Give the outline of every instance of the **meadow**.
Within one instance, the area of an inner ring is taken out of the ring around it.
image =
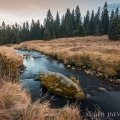
[[[18,45],[14,45],[13,47],[17,49],[21,49],[23,45],[27,46],[28,50],[33,51],[33,50],[38,51],[44,54],[54,57],[63,62],[66,66],[69,65],[70,65],[72,69],[77,69],[77,68],[81,70],[82,69],[87,73],[93,74],[95,72],[96,75],[98,76],[102,76],[106,79],[109,79],[114,82],[117,80],[115,78],[119,78],[120,76],[120,41],[110,41],[108,38],[108,36],[89,36],[85,37],[80,37],[62,38],[56,39],[48,41],[39,40],[35,40],[23,42],[22,43]],[[92,70],[94,72],[89,72]],[[112,80],[113,77],[114,79]]]

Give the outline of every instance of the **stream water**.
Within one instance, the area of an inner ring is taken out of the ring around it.
[[[24,85],[24,88],[28,88],[30,92],[33,101],[34,101],[39,98],[43,98],[49,100],[50,100],[52,107],[62,107],[68,103],[70,104],[75,103],[75,100],[67,99],[62,97],[58,95],[55,95],[51,93],[48,93],[46,88],[42,86],[40,81],[38,79],[38,75],[41,70],[47,70],[51,71],[58,72],[68,77],[74,76],[75,77],[80,80],[80,85],[81,85],[85,93],[85,94],[89,94],[93,97],[89,98],[85,98],[81,101],[80,106],[81,111],[82,109],[82,115],[85,111],[87,107],[89,110],[94,112],[94,116],[105,116],[106,120],[109,116],[114,120],[120,120],[120,86],[118,85],[116,85],[93,76],[87,75],[85,73],[78,71],[72,71],[72,70],[65,67],[64,64],[48,56],[42,54],[38,52],[32,51],[30,56],[26,58],[24,58],[24,65],[28,67],[27,68],[20,76],[21,81]],[[100,107],[101,111],[99,114],[96,114],[95,111],[95,107],[96,105]],[[99,92],[96,90],[100,87],[102,87],[106,89],[106,91],[100,92]],[[24,51],[16,50],[17,53],[22,55],[28,51]]]

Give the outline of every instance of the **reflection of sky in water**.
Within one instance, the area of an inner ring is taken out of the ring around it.
[[[31,52],[31,56],[24,59],[24,65],[27,66],[27,72],[26,70],[24,74],[28,74],[26,73],[33,74],[37,74],[42,70],[49,70],[54,71],[56,67],[57,69],[60,68],[58,69],[64,68],[64,65],[57,61],[53,60],[53,59],[48,57],[46,58],[47,57],[41,54],[39,54],[35,52]],[[31,57],[34,56],[40,56],[42,57],[35,58]]]
[[[28,60],[24,62],[26,63],[23,64],[27,64],[28,63],[29,60],[30,61],[31,66],[30,64],[31,67],[35,67],[35,59],[34,61],[33,57],[27,58]],[[29,65],[27,65],[27,66],[28,66]]]

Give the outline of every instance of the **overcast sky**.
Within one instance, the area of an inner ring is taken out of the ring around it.
[[[50,9],[54,17],[56,16],[56,13],[58,10],[60,17],[65,13],[67,8],[70,8],[71,10],[77,6],[78,5],[79,5],[82,16],[84,16],[85,15],[87,10],[89,10],[91,11],[92,9],[96,11],[99,6],[103,6],[105,2],[106,1],[107,1],[108,4],[114,3],[118,3],[119,0],[5,0],[0,0],[0,26],[3,20],[7,24],[13,24],[16,23],[14,22],[21,23],[27,20],[28,20],[30,23],[33,18],[36,21],[38,18],[42,24],[46,16],[48,9]]]

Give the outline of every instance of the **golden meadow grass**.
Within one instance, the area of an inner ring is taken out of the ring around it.
[[[23,67],[23,60],[22,56],[18,55],[13,48],[4,46],[1,46],[0,49],[0,53],[5,56],[7,56],[7,58],[12,60],[17,66],[19,68]]]
[[[60,109],[54,109],[50,108],[50,103],[49,101],[45,101],[41,103],[40,102],[39,100],[33,103],[31,101],[30,95],[29,95],[27,90],[21,90],[22,85],[14,83],[9,82],[5,82],[5,81],[1,79],[0,82],[0,120],[80,120],[83,118],[81,117],[80,116],[80,112],[78,106],[72,105],[67,105],[64,107]]]
[[[56,59],[63,61],[65,65],[66,64],[71,64],[77,66],[83,67],[86,66],[86,67],[96,71],[108,74],[110,76],[118,76],[116,75],[120,74],[120,41],[110,41],[107,36],[89,36],[85,37],[81,37],[65,38],[56,39],[48,41],[38,40],[36,40],[24,42],[18,45],[15,45],[14,48],[20,48],[24,45],[26,45],[27,46],[29,50],[35,50],[51,56],[56,57],[58,58]]]

